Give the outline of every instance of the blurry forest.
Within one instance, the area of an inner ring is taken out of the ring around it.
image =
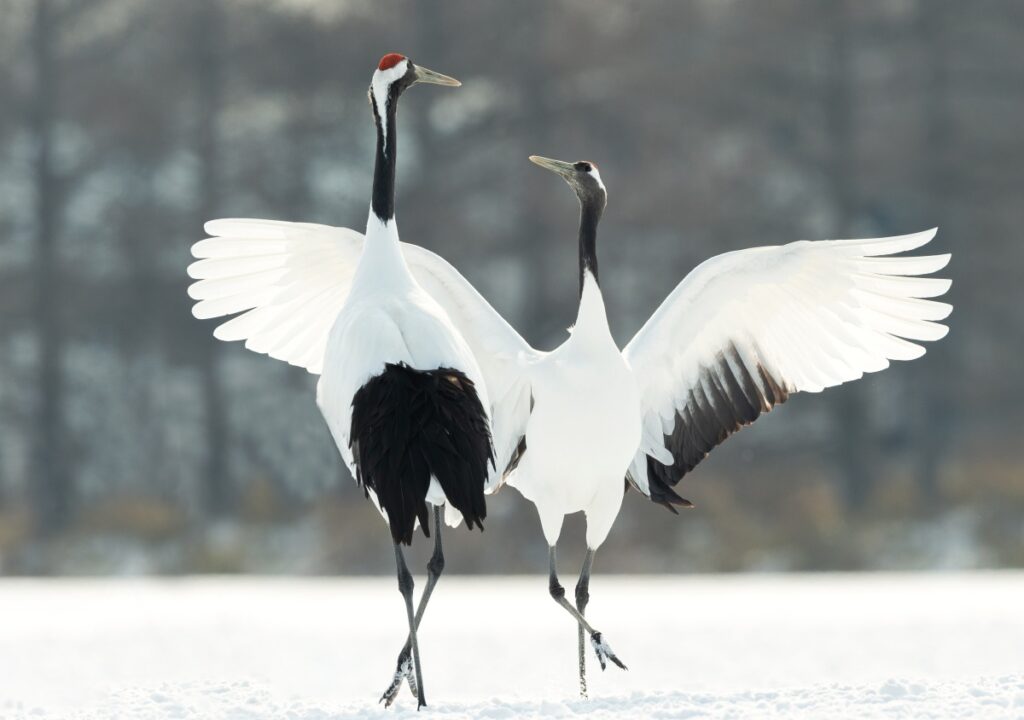
[[[313,402],[313,376],[211,338],[212,325],[191,318],[185,269],[205,218],[255,216],[364,227],[372,169],[373,128],[365,92],[378,57],[392,50],[464,81],[461,90],[417,89],[402,100],[398,208],[403,237],[445,255],[535,346],[554,347],[575,315],[577,207],[569,189],[525,159],[532,153],[598,162],[611,195],[598,247],[613,330],[623,344],[688,270],[710,255],[747,246],[805,239],[901,234],[940,225],[934,252],[953,252],[950,333],[921,359],[818,396],[800,395],[717,450],[680,488],[698,507],[677,518],[632,493],[597,563],[605,571],[760,570],[1024,566],[1024,282],[1024,177],[1024,4],[1015,0],[777,0],[429,2],[369,0],[0,0],[0,572],[11,574],[237,572],[392,572],[388,534],[346,473]],[[461,530],[447,534],[453,572],[543,572],[545,549],[533,508],[509,489],[492,499],[484,541]],[[562,539],[572,557],[582,549],[581,523],[568,521]]]

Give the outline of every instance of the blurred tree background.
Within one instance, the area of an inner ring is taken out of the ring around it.
[[[891,235],[940,225],[935,252],[953,252],[950,333],[921,359],[819,396],[800,395],[714,452],[681,489],[698,507],[676,518],[632,493],[600,559],[604,571],[851,569],[1024,566],[1024,423],[1023,144],[1024,110],[1024,4],[1014,0],[842,0],[450,1],[331,0],[0,0],[0,572],[11,574],[239,572],[392,572],[385,527],[347,476],[313,401],[313,376],[211,338],[212,325],[191,318],[185,269],[205,218],[252,215],[364,227],[372,169],[373,126],[364,93],[379,55],[394,50],[464,81],[460,90],[412,93],[403,103],[398,199],[403,237],[445,255],[535,346],[553,348],[575,316],[577,207],[569,189],[525,160],[529,153],[599,162],[611,196],[598,244],[613,331],[623,344],[689,269],[711,254],[753,245],[835,237]],[[541,572],[546,551],[532,507],[508,489],[492,499],[484,542],[462,530],[447,535],[453,572]],[[580,522],[567,523],[567,549],[581,549]]]

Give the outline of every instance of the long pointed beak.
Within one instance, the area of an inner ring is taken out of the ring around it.
[[[441,85],[444,86],[457,87],[461,86],[461,82],[456,79],[428,69],[417,65],[415,67],[416,82]]]
[[[554,172],[565,178],[569,177],[573,173],[574,169],[573,163],[566,162],[535,155],[530,155],[529,160],[535,164],[543,168]]]

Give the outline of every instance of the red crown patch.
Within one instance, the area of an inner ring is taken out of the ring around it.
[[[390,69],[403,60],[405,60],[405,56],[397,53],[389,53],[382,57],[378,65],[378,70],[384,71]]]

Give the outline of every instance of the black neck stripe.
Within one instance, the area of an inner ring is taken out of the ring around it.
[[[593,277],[595,282],[599,284],[598,263],[596,251],[597,229],[604,207],[604,202],[602,197],[595,193],[586,193],[580,197],[581,207],[579,230],[579,292],[581,299],[587,270],[589,270]]]
[[[371,202],[372,212],[384,223],[395,217],[395,184],[397,145],[397,103],[399,91],[397,82],[393,82],[389,87],[384,105],[385,119],[380,118],[377,102],[373,99],[371,90],[371,105],[377,130],[375,162]],[[384,129],[385,121],[387,129],[386,139]]]

